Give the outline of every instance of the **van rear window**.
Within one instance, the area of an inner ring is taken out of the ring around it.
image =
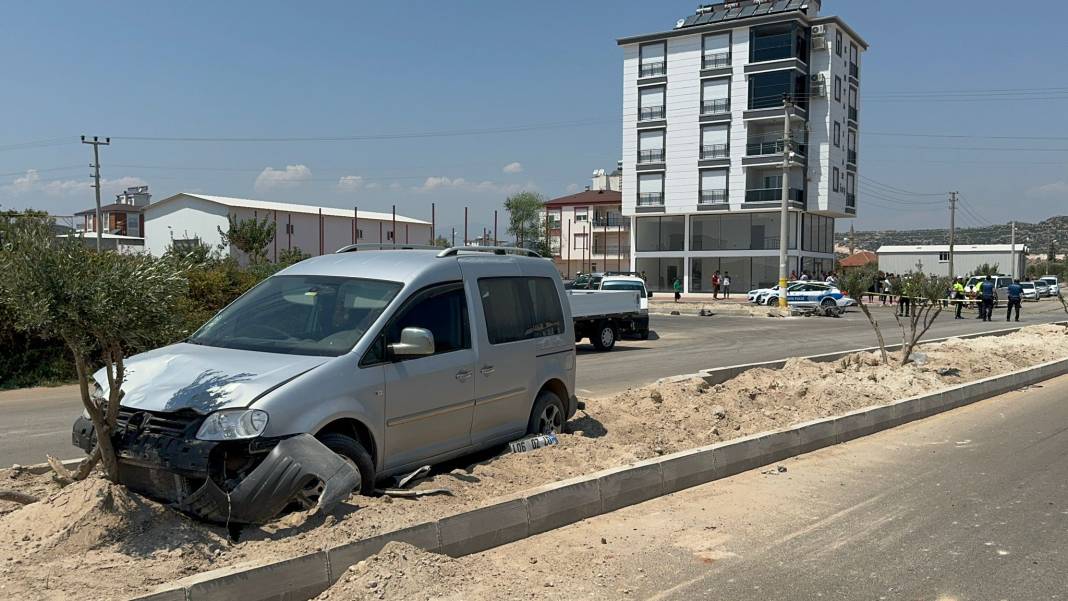
[[[479,278],[478,284],[485,316],[489,341],[493,344],[500,344],[522,340],[564,334],[563,314],[558,292],[554,282],[548,278],[526,277]]]

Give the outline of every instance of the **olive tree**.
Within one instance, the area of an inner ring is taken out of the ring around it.
[[[508,231],[515,239],[517,246],[534,250],[544,255],[549,256],[546,222],[543,214],[545,199],[540,194],[533,192],[521,192],[506,198],[505,207],[509,214],[509,222]]]
[[[93,453],[84,461],[74,475],[66,474],[59,462],[50,461],[61,475],[83,480],[97,463],[102,462],[108,479],[118,481],[118,465],[112,441],[126,374],[125,359],[129,354],[172,341],[176,327],[176,300],[184,294],[186,283],[182,270],[174,261],[154,258],[146,254],[125,254],[94,251],[77,236],[55,237],[50,226],[26,224],[9,232],[0,251],[0,302],[11,315],[17,329],[48,339],[59,339],[71,353],[76,371],[82,404],[95,429],[96,443]],[[103,364],[107,395],[97,388],[90,372],[93,366]]]
[[[903,365],[908,363],[916,346],[933,324],[943,309],[942,300],[946,298],[949,291],[952,287],[952,280],[948,277],[930,276],[923,273],[911,273],[899,279],[900,295],[909,297],[911,310],[909,316],[901,316],[899,312],[895,312],[895,318],[902,331],[902,346],[900,362]]]
[[[258,264],[266,262],[267,258],[266,250],[276,236],[276,224],[265,217],[261,220],[254,218],[242,220],[231,214],[228,218],[229,222],[228,230],[224,231],[221,227],[217,228],[222,238],[224,244],[229,244],[239,249],[248,256],[251,263]]]
[[[862,312],[868,320],[876,335],[883,365],[890,363],[885,341],[878,322],[872,314],[864,299],[864,294],[873,289],[878,277],[878,271],[874,265],[843,269],[839,276],[839,287],[853,298]]]

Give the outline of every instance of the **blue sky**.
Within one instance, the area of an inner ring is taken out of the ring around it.
[[[79,133],[114,137],[102,157],[106,193],[144,181],[157,199],[184,191],[381,210],[429,218],[431,201],[437,204],[439,229],[462,225],[463,206],[470,206],[472,232],[492,223],[492,213],[510,192],[531,188],[551,198],[583,188],[594,168],[611,169],[620,155],[621,53],[614,40],[627,35],[668,30],[697,6],[693,0],[548,2],[193,2],[9,3],[0,26],[0,56],[6,56],[0,105],[0,207],[35,207],[66,215],[93,205],[88,181],[90,148],[75,142]],[[866,179],[859,193],[858,229],[942,226],[948,218],[939,197],[908,195],[958,190],[974,214],[962,214],[960,224],[1036,220],[1068,211],[1068,58],[1063,33],[1068,6],[1059,0],[950,2],[826,0],[823,13],[842,16],[872,45],[862,68],[860,170]],[[328,142],[216,143],[119,139],[123,137],[327,137],[510,128],[526,130],[490,134]],[[966,134],[985,138],[935,138],[886,134]],[[980,91],[960,97],[944,93],[952,90]],[[995,139],[993,135],[1052,139]]]

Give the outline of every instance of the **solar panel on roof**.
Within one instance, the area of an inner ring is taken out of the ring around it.
[[[695,24],[695,22],[699,17],[701,15],[691,15],[685,19],[684,23],[683,23],[682,27],[689,27]]]
[[[786,10],[791,0],[776,0],[773,8],[773,12],[781,12]]]
[[[717,22],[723,21],[726,15],[726,11],[717,11],[713,16],[710,22],[714,23]]]
[[[769,13],[771,10],[773,5],[770,3],[764,3],[756,6],[755,15],[761,15]]]
[[[790,0],[788,9],[791,10],[799,9],[808,0]]]
[[[742,18],[750,16],[754,14],[757,7],[756,5],[747,5],[742,8],[738,18]]]
[[[711,21],[714,13],[706,12],[697,18],[694,24],[697,25],[701,25],[707,23]]]

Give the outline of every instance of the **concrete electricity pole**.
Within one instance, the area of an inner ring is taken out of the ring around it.
[[[955,231],[955,215],[958,192],[951,192],[949,201],[950,211],[949,247],[949,259],[948,263],[949,269],[949,276],[951,279],[955,278],[954,265],[954,253]]]
[[[1012,270],[1011,274],[1014,280],[1017,276],[1017,266],[1015,242],[1016,226],[1015,220],[1011,224],[1011,249],[1010,254],[1012,265]]]
[[[101,221],[100,174],[99,145],[110,145],[110,138],[108,137],[101,141],[97,136],[93,136],[91,140],[87,140],[87,136],[81,135],[81,142],[93,146],[94,163],[90,166],[94,168],[94,183],[92,186],[95,190],[95,197],[96,207],[95,211],[94,224],[96,232],[96,250],[100,252],[102,244],[102,233],[103,225]]]
[[[789,199],[789,168],[791,140],[791,130],[790,115],[792,103],[789,97],[784,97],[784,125],[782,179],[782,201],[780,222],[779,269],[779,308],[785,310],[787,306],[787,298],[786,293],[788,273],[788,261],[789,213],[788,209]]]

